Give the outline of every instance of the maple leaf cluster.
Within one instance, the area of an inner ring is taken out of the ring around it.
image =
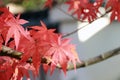
[[[68,11],[73,11],[72,15],[77,15],[77,18],[81,20],[81,21],[88,20],[89,22],[93,22],[91,21],[96,20],[97,16],[97,13],[100,13],[98,9],[100,8],[98,7],[101,7],[103,0],[97,0],[93,2],[90,2],[90,0],[69,0],[65,3],[69,5],[69,7]]]
[[[89,1],[91,0],[69,0],[65,3],[69,5],[68,11],[73,11],[72,15],[77,15],[77,18],[82,21],[87,20],[88,20],[89,23],[97,19],[98,17],[97,13],[100,13],[101,14],[99,10],[99,9],[102,5],[104,0],[96,0],[92,2]],[[110,17],[111,21],[116,20],[120,21],[120,0],[107,0],[106,5],[105,4],[106,11],[110,8],[112,8],[108,11],[111,12],[111,16]]]
[[[39,68],[42,64],[45,71],[46,73],[49,68],[51,71],[51,75],[58,64],[59,65],[61,66],[65,74],[66,72],[67,65],[70,61],[71,62],[75,65],[74,66],[76,65],[76,61],[79,61],[77,54],[75,50],[75,46],[72,44],[70,44],[70,39],[66,39],[66,38],[63,39],[61,34],[54,33],[55,29],[47,29],[46,25],[41,21],[40,20],[41,26],[32,26],[25,29],[21,26],[29,21],[23,20],[25,19],[20,19],[20,15],[19,14],[16,18],[11,12],[10,13],[8,8],[1,7],[0,10],[1,13],[0,18],[0,39],[0,47],[2,50],[2,45],[8,46],[9,47],[13,49],[23,53],[20,60],[17,60],[17,59],[4,56],[1,56],[0,59],[0,76],[1,76],[3,80],[20,80],[22,79],[24,75],[28,78],[30,77],[28,71],[31,70],[35,76],[36,77],[39,73]],[[48,63],[41,63],[43,58],[45,58],[50,62]],[[30,59],[32,59],[32,63],[28,63],[29,58]],[[4,75],[5,74],[7,75]]]
[[[86,20],[90,23],[98,18],[98,17],[97,13],[101,14],[99,10],[99,9],[103,4],[104,0],[93,0],[95,1],[87,0],[66,0],[65,4],[69,5],[68,12],[72,11],[70,12],[72,12],[72,16],[77,15],[78,20],[82,21],[86,21]],[[120,0],[107,0],[106,3],[105,8],[107,12],[107,9],[111,8],[112,9],[108,12],[111,12],[111,18],[110,16],[111,21],[116,20],[120,21]],[[50,7],[51,9],[54,0],[46,0],[45,5],[46,7]]]

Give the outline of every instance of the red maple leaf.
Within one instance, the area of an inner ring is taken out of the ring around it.
[[[51,39],[50,43],[50,47],[47,51],[44,56],[50,59],[52,63],[51,64],[51,73],[52,73],[54,69],[56,66],[56,65],[60,64],[60,65],[62,68],[65,74],[66,74],[66,70],[68,62],[73,62],[75,68],[76,62],[77,61],[79,61],[77,54],[75,51],[75,46],[69,43],[71,41],[68,39],[62,39],[61,36],[57,35],[59,36],[55,36],[55,37]]]
[[[7,8],[0,8],[0,26],[1,24],[0,29],[0,34],[1,38],[0,36],[1,40],[0,38],[1,42],[0,40],[1,44],[1,47],[4,42],[5,44],[6,36],[6,35],[8,31],[9,27],[5,24],[5,20],[7,17],[13,15],[10,13],[9,15],[9,12]]]
[[[119,22],[120,20],[120,0],[108,0],[107,4],[106,5],[106,9],[111,8],[111,18],[110,16],[111,21],[115,20],[116,18]]]
[[[19,42],[21,35],[22,35],[28,39],[31,40],[31,38],[21,25],[22,24],[24,24],[28,21],[21,19],[19,19],[20,15],[19,15],[15,18],[12,14],[12,12],[11,14],[7,8],[0,8],[0,11],[4,12],[3,13],[0,17],[1,22],[2,20],[1,25],[2,23],[5,25],[2,25],[6,27],[6,25],[9,29],[6,37],[5,45],[7,45],[7,44],[10,39],[10,38],[14,37],[16,49],[18,48]]]
[[[39,41],[43,41],[43,40],[45,41],[49,41],[52,37],[56,35],[55,32],[54,34],[55,29],[47,29],[46,25],[41,21],[40,24],[41,22],[41,26],[33,26],[29,28],[32,28],[31,34],[33,38],[39,40]],[[36,30],[37,30],[37,31],[36,32]]]
[[[21,25],[18,24],[21,24],[26,23],[25,19],[23,22],[23,20],[19,20],[17,16],[16,20],[15,17],[13,20],[12,18],[8,20],[7,20],[6,24],[11,27],[9,29],[8,32],[6,39],[6,45],[7,43],[12,36],[14,36],[15,43],[16,47],[17,50],[19,43],[19,42],[21,35],[24,35],[27,39],[31,40],[31,38],[30,37]],[[25,21],[25,22],[24,23],[24,21]],[[22,22],[23,23],[21,23],[21,22]],[[11,26],[11,25],[12,25],[13,26]]]

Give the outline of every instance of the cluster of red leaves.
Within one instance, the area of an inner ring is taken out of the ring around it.
[[[95,2],[91,3],[90,0],[69,0],[65,3],[69,5],[69,7],[68,11],[73,11],[73,15],[77,15],[77,18],[83,21],[86,20],[88,20],[90,22],[96,19],[97,17],[97,13],[99,13],[99,10],[98,10],[101,5],[103,1],[104,0],[96,0]]]
[[[111,8],[111,21],[115,20],[116,18],[119,22],[120,20],[120,0],[108,0],[107,4],[106,5],[106,9]]]
[[[97,14],[98,13],[100,13],[98,9],[100,8],[104,0],[95,0],[94,2],[90,2],[90,0],[66,0],[66,4],[69,5],[68,11],[72,11],[72,15],[77,15],[77,18],[82,21],[87,20],[90,22],[94,21],[98,17]],[[106,9],[112,8],[111,11],[111,21],[116,20],[120,21],[120,0],[107,0],[106,7]],[[46,0],[45,5],[45,7],[50,7],[51,9],[52,5],[52,4],[54,0]]]
[[[25,76],[29,79],[30,78],[28,70],[29,71],[30,70],[34,72],[34,70],[35,70],[33,66],[27,63],[22,63],[20,64],[18,60],[8,57],[4,56],[0,57],[0,76],[1,80],[22,80],[23,76]]]
[[[100,13],[98,9],[100,8],[103,2],[103,0],[95,0],[94,2],[90,2],[90,0],[69,0],[65,3],[69,5],[68,11],[73,11],[73,15],[77,15],[78,19],[81,19],[79,20],[84,21],[86,19],[90,22],[95,20],[98,16],[97,17],[97,13]],[[107,0],[106,6],[106,10],[110,8],[112,9],[108,12],[111,12],[111,18],[110,16],[111,21],[116,20],[120,21],[120,0]]]
[[[23,53],[21,60],[13,59],[15,58],[3,57],[1,55],[0,60],[0,77],[2,77],[2,80],[21,80],[25,74],[29,80],[29,75],[28,70],[32,70],[35,76],[37,76],[39,71],[39,68],[41,64],[42,58],[47,58],[45,59],[49,60],[50,64],[43,64],[43,66],[46,72],[50,67],[51,73],[52,73],[57,65],[59,64],[62,68],[65,74],[66,72],[67,65],[70,61],[71,62],[75,65],[74,66],[76,65],[76,61],[79,61],[77,54],[75,50],[75,46],[71,44],[69,39],[62,39],[62,35],[55,33],[54,34],[55,29],[47,29],[46,25],[41,21],[41,26],[34,26],[28,27],[29,30],[23,28],[22,24],[24,24],[28,22],[28,21],[22,19],[18,19],[20,18],[20,16],[19,14],[16,18],[12,13],[11,14],[7,8],[0,8],[1,15],[0,16],[0,39],[1,39],[0,43],[0,47],[2,47],[2,45],[5,45],[18,51]],[[28,63],[26,62],[30,59],[32,59],[32,63]],[[4,75],[5,74],[7,75]],[[5,77],[6,76],[8,77]]]

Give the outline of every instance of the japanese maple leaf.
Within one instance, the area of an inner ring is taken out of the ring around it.
[[[77,61],[79,61],[77,54],[75,51],[75,46],[69,43],[71,41],[68,39],[61,39],[61,36],[55,36],[54,39],[51,39],[50,47],[47,51],[44,56],[50,58],[51,58],[51,63],[52,61],[51,66],[51,73],[52,73],[57,64],[61,64],[60,65],[62,68],[65,74],[66,74],[66,70],[68,62],[73,62],[75,68],[76,62]]]
[[[111,18],[110,16],[111,21],[115,20],[116,18],[119,22],[120,20],[120,0],[108,0],[107,4],[106,5],[106,9],[111,8]]]
[[[29,28],[32,28],[31,33],[31,34],[34,39],[41,40],[42,41],[43,40],[47,40],[48,41],[55,35],[57,34],[54,33],[55,29],[47,29],[47,28],[44,22],[40,21],[41,25],[42,26],[33,26]],[[37,31],[36,32],[36,30],[37,30]],[[41,38],[41,36],[42,36],[42,37]]]
[[[19,19],[20,15],[19,15],[15,18],[11,12],[8,12],[10,11],[6,8],[0,8],[0,12],[2,12],[1,16],[0,17],[0,24],[4,26],[1,27],[5,27],[8,28],[8,33],[6,34],[6,38],[5,45],[7,45],[7,44],[10,39],[10,38],[14,38],[16,49],[18,48],[19,42],[21,35],[22,35],[27,38],[27,39],[32,40],[30,36],[29,36],[27,31],[25,30],[24,29],[21,25],[27,23],[28,21],[21,19]]]
[[[52,6],[53,0],[46,0],[45,5],[45,7],[49,7],[52,8]]]
[[[6,31],[7,32],[9,28],[6,24],[5,22],[6,18],[13,16],[12,15],[12,13],[9,13],[8,9],[6,8],[0,8],[0,26],[1,24],[0,29],[0,33],[1,33],[3,38],[6,39],[6,33],[7,35]]]
[[[26,32],[24,31],[23,27],[21,26],[16,21],[11,19],[11,20],[9,20],[8,22],[6,22],[8,26],[8,25],[11,26],[8,31],[8,33],[7,33],[6,42],[5,42],[7,44],[10,38],[12,38],[12,36],[14,36],[15,44],[16,45],[16,50],[18,48],[19,42],[21,36],[21,34],[25,36],[25,37],[30,39],[30,37],[26,34]],[[12,26],[11,26],[12,25]]]

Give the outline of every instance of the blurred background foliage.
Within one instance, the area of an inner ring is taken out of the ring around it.
[[[44,4],[46,0],[2,0],[3,5],[6,5],[11,3],[22,7],[26,9],[24,10],[28,10],[26,11],[30,10],[34,10],[43,9],[44,5]]]
[[[47,0],[0,0],[0,1],[2,4],[3,5],[7,5],[11,3],[22,7],[27,11],[34,10],[40,10],[45,8],[44,5]],[[68,0],[53,0],[53,5],[56,4],[60,4]]]

